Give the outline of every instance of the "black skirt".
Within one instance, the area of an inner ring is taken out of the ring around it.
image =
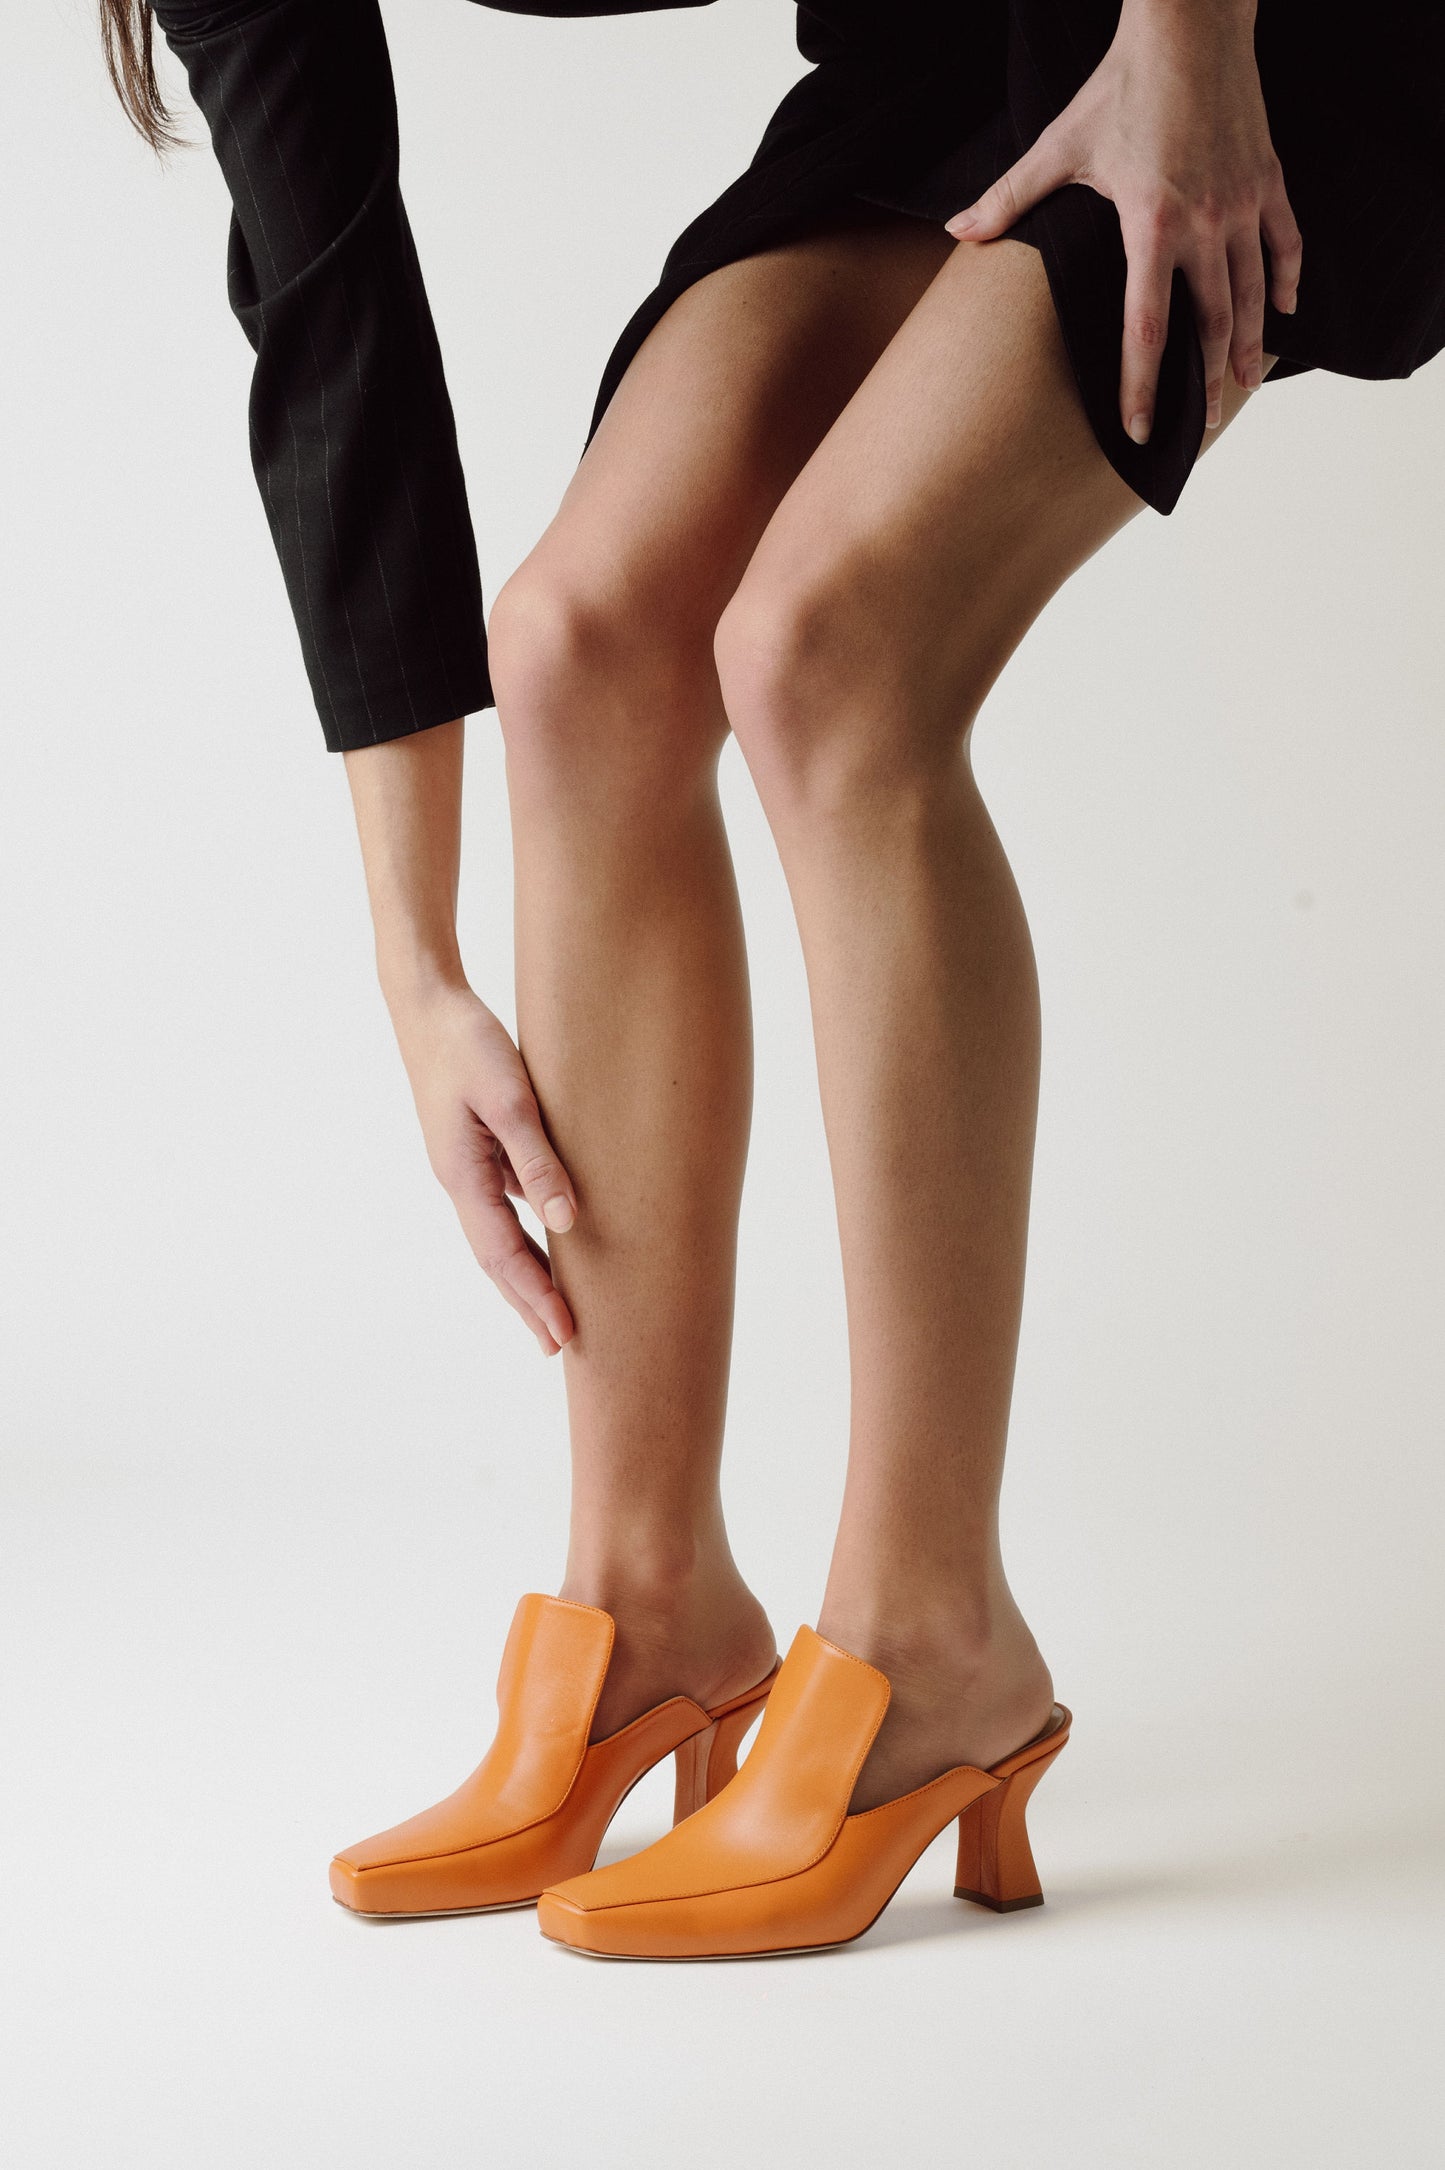
[[[608,361],[593,419],[594,428],[642,340],[683,290],[720,265],[800,237],[856,200],[942,223],[975,200],[1063,110],[1105,54],[1118,24],[1120,0],[813,0],[798,9],[798,46],[815,68],[783,98],[747,171],[683,233]],[[1255,42],[1268,118],[1304,246],[1298,309],[1291,317],[1266,308],[1264,349],[1280,358],[1267,383],[1316,367],[1365,378],[1405,377],[1445,346],[1445,6],[1393,0],[1338,15],[1310,0],[1260,0]],[[1097,441],[1124,481],[1161,513],[1174,508],[1202,442],[1205,406],[1202,357],[1183,274],[1176,274],[1154,426],[1148,445],[1136,446],[1121,427],[1118,398],[1126,261],[1115,207],[1086,187],[1070,185],[1043,201],[1011,230],[1040,250],[1073,370]],[[577,13],[601,10],[543,6],[526,12]]]
[[[399,181],[399,137],[389,57],[378,0],[151,0],[205,118],[233,202],[227,253],[227,296],[255,352],[249,412],[251,456],[327,745],[341,751],[401,736],[492,704],[475,537],[440,350]],[[975,199],[1066,104],[1109,46],[1120,0],[812,0],[798,12],[799,43],[812,68],[782,101],[748,170],[684,232],[609,360],[596,409],[599,416],[641,342],[677,295],[712,269],[827,225],[861,201],[941,222]],[[1316,366],[1363,377],[1405,376],[1445,345],[1445,6],[1378,0],[1343,39],[1316,0],[1261,0],[1256,41],[1271,127],[1305,245],[1298,314],[1266,317],[1265,347],[1283,358],[1267,381]],[[1203,435],[1203,370],[1188,297],[1177,276],[1153,437],[1142,449],[1125,437],[1116,410],[1126,264],[1113,205],[1077,185],[1056,192],[1013,229],[1041,251],[1083,401],[1105,455],[1141,497],[1164,512],[1175,504]],[[556,15],[649,11],[657,0],[511,0],[513,11]]]

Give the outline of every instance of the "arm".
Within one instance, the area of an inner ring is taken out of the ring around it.
[[[1226,366],[1243,389],[1259,383],[1265,297],[1282,313],[1294,312],[1302,246],[1270,135],[1254,52],[1255,0],[1123,0],[1117,32],[1103,61],[1056,120],[976,204],[947,223],[959,239],[986,241],[1003,234],[1031,206],[1068,182],[1085,184],[1116,203],[1128,262],[1120,391],[1121,420],[1136,443],[1149,439],[1175,267],[1183,269],[1193,298],[1205,366],[1207,427],[1217,427]],[[1262,243],[1270,250],[1267,283]]]
[[[256,354],[250,404],[251,456],[327,744],[336,751],[375,743],[446,722],[490,703],[477,555],[439,347],[399,185],[397,121],[389,56],[377,0],[154,0],[154,13],[204,115],[232,203],[227,273],[229,302]]]
[[[490,701],[475,544],[435,333],[398,185],[398,148],[390,63],[376,0],[155,0],[155,16],[185,69],[233,201],[227,274],[230,302],[256,354],[250,407],[252,458],[328,747],[345,752],[371,899],[379,972],[434,1168],[452,1197],[473,1252],[549,1354],[574,1331],[541,1249],[523,1231],[507,1195],[524,1196],[555,1231],[572,1224],[572,1188],[549,1147],[520,1054],[465,981],[455,932],[463,714]]]
[[[523,1231],[507,1194],[523,1196],[549,1228],[561,1233],[573,1224],[576,1199],[549,1143],[523,1062],[505,1029],[472,992],[461,965],[455,920],[460,847],[463,723],[456,722],[345,756],[375,929],[378,974],[414,1096],[432,1168],[450,1195],[477,1260],[550,1355],[573,1334],[572,1319],[549,1274],[545,1254]]]

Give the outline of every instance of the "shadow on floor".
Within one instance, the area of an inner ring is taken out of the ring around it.
[[[979,1934],[1041,1933],[1046,1922],[1065,1923],[1079,1916],[1217,1903],[1319,1890],[1355,1894],[1372,1884],[1421,1890],[1431,1879],[1445,1879],[1445,1816],[1423,1814],[1413,1822],[1324,1832],[1280,1834],[1251,1849],[1145,1865],[1135,1871],[1107,1862],[1072,1878],[1045,1880],[1046,1906],[1006,1917],[954,1898],[950,1890],[924,1887],[934,1869],[945,1879],[952,1870],[951,1850],[940,1845],[871,1929],[848,1949],[858,1953]],[[479,1917],[364,1917],[351,1914],[349,1919],[382,1928]],[[632,1849],[624,1842],[601,1852],[599,1862],[623,1857]]]
[[[873,1949],[992,1930],[1015,1933],[1020,1926],[1102,1912],[1219,1902],[1327,1889],[1354,1894],[1367,1887],[1422,1889],[1431,1880],[1445,1880],[1445,1814],[1422,1814],[1412,1822],[1306,1833],[1281,1833],[1252,1848],[1144,1865],[1135,1871],[1102,1862],[1097,1872],[1062,1880],[1045,1878],[1045,1908],[1003,1918],[945,1894],[904,1891],[862,1942]]]

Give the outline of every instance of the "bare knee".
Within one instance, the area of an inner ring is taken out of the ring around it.
[[[640,800],[659,812],[673,794],[685,794],[714,761],[725,730],[707,641],[689,635],[643,594],[587,581],[550,556],[543,545],[505,584],[493,604],[488,626],[490,667],[514,791],[628,815]]]
[[[714,650],[725,709],[765,804],[776,816],[792,808],[824,815],[928,793],[941,770],[956,762],[970,716],[966,672],[942,668],[920,638],[915,614],[889,595],[887,578],[868,563],[833,562],[801,576],[751,569],[718,624]]]

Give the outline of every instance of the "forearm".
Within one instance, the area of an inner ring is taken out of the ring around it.
[[[457,939],[456,913],[460,858],[464,723],[458,719],[415,734],[344,754],[364,865],[374,931],[378,977],[393,1018],[430,993],[466,986]]]

